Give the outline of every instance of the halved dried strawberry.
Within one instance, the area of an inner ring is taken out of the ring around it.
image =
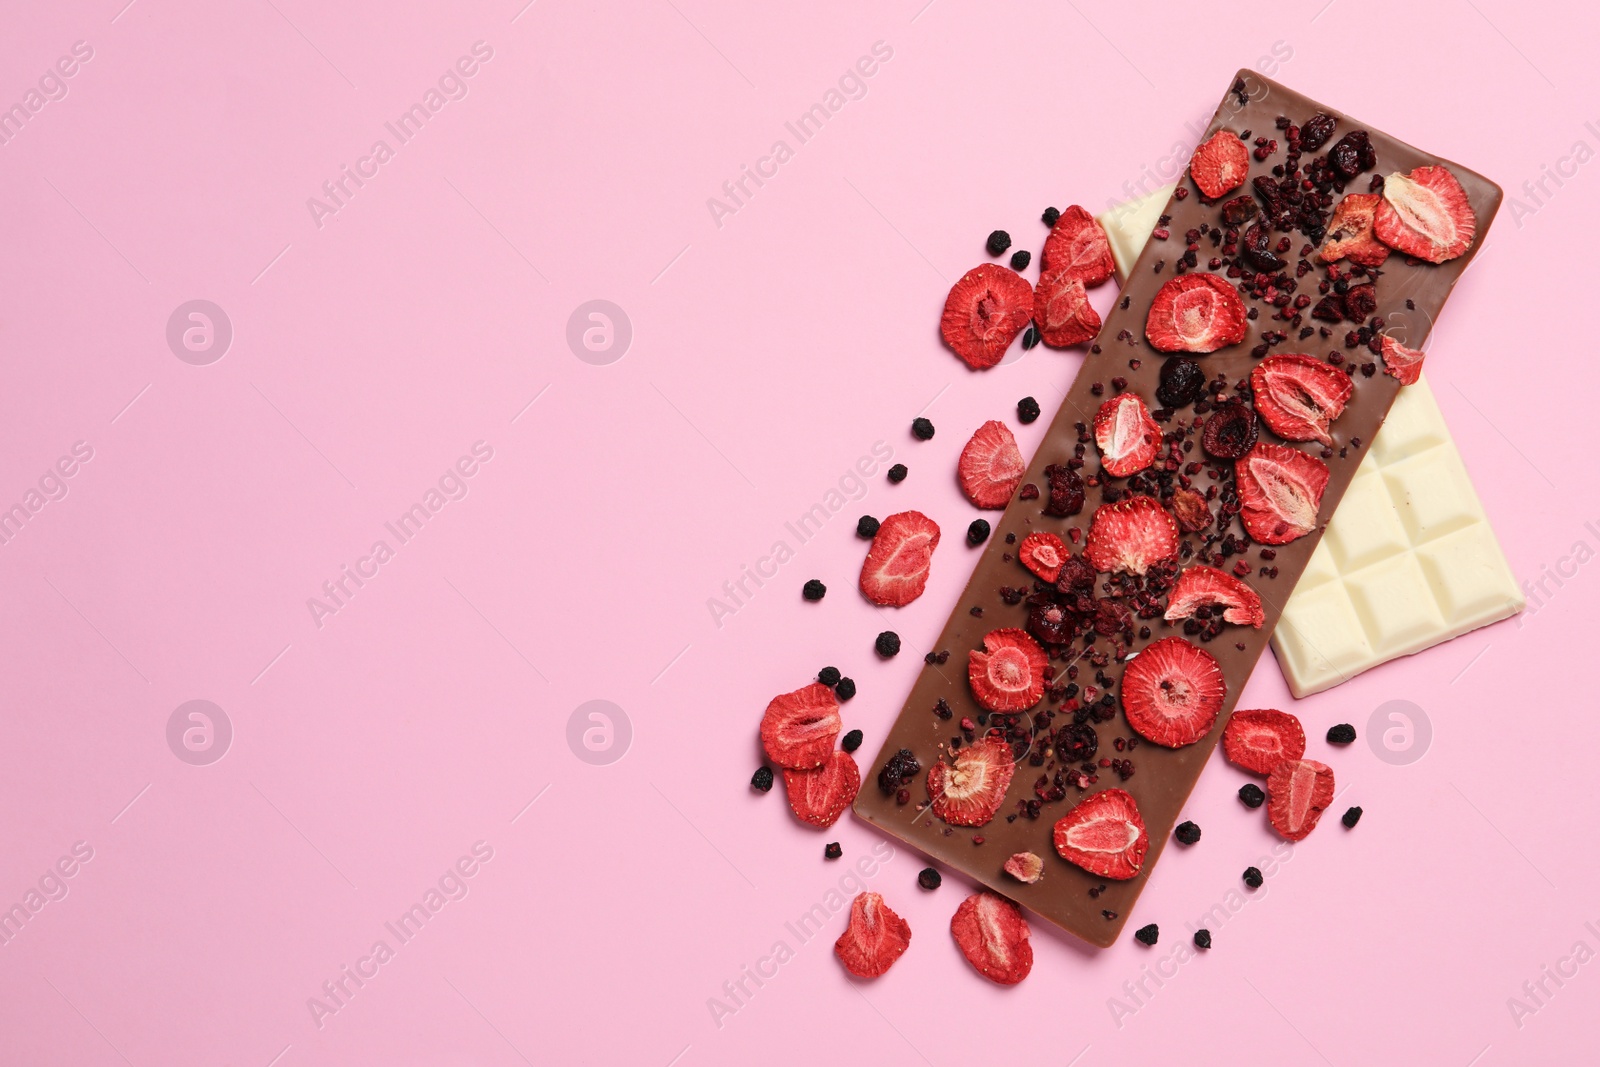
[[[1161,430],[1150,416],[1146,403],[1137,394],[1125,393],[1103,403],[1096,414],[1093,429],[1105,472],[1114,477],[1127,477],[1149,466],[1156,455],[1161,441]]]
[[[1201,193],[1209,200],[1216,200],[1244,184],[1249,172],[1249,150],[1236,134],[1222,128],[1196,149],[1190,163],[1190,174]]]
[[[1219,607],[1224,621],[1258,628],[1263,624],[1264,614],[1260,596],[1248,585],[1231,574],[1205,565],[1193,565],[1182,571],[1169,596],[1168,606],[1163,617],[1168,622],[1192,618],[1201,607],[1210,607],[1214,618]]]
[[[1003,866],[1003,871],[1024,884],[1032,884],[1040,880],[1043,873],[1043,859],[1030,851],[1016,853],[1009,857]]]
[[[1382,197],[1377,194],[1350,193],[1345,195],[1335,207],[1328,229],[1328,239],[1319,252],[1321,261],[1331,263],[1345,257],[1362,266],[1372,268],[1380,266],[1389,255],[1389,248],[1376,239],[1373,232],[1375,214]]]
[[[833,689],[826,685],[815,683],[772,699],[766,709],[760,727],[761,742],[769,758],[781,767],[796,769],[821,767],[827,759],[842,725],[837,697]]]
[[[1385,335],[1381,342],[1382,354],[1386,373],[1398,379],[1403,386],[1413,384],[1420,378],[1425,352],[1408,348]]]
[[[1018,711],[1033,707],[1042,699],[1048,658],[1040,645],[1022,629],[1004,628],[989,632],[984,638],[984,651],[974,650],[969,653],[969,682],[978,703],[987,710],[1002,712]]]
[[[875,978],[887,972],[909,946],[912,931],[905,920],[885,904],[880,893],[862,892],[852,902],[848,925],[835,944],[835,953],[849,973],[862,978]]]
[[[1119,571],[1142,575],[1155,563],[1176,558],[1179,550],[1179,532],[1175,520],[1151,497],[1139,495],[1097,508],[1092,518],[1084,555],[1098,571],[1109,573]]]
[[[1058,579],[1063,565],[1071,553],[1058,535],[1046,532],[1030,533],[1022,542],[1017,554],[1021,564],[1042,580],[1053,583]]]
[[[1033,313],[1033,289],[1021,276],[1003,265],[985,263],[971,270],[955,283],[948,296],[941,319],[941,337],[973,369],[986,369],[999,363],[1012,341],[1028,323]]]
[[[1273,545],[1291,542],[1315,529],[1321,500],[1329,478],[1328,468],[1321,460],[1289,446],[1258,442],[1251,451],[1234,463],[1243,523],[1249,536],[1262,544]]]
[[[1041,275],[1061,271],[1091,288],[1112,277],[1115,265],[1108,236],[1097,220],[1083,208],[1074,204],[1061,213],[1045,243],[1041,257]]]
[[[1084,283],[1067,268],[1061,268],[1041,275],[1034,292],[1033,318],[1038,328],[1040,339],[1050,347],[1063,348],[1088,342],[1098,334],[1103,322],[1088,300]]]
[[[1256,410],[1278,436],[1291,441],[1316,440],[1332,446],[1329,424],[1342,413],[1354,389],[1350,376],[1339,369],[1310,356],[1298,354],[1282,354],[1267,357],[1250,374]]]
[[[889,516],[881,522],[862,567],[859,584],[863,595],[873,603],[884,606],[904,606],[920,596],[926,585],[933,552],[939,542],[940,532],[937,524],[919,512],[909,511]]]
[[[991,509],[1004,509],[1015,492],[1027,467],[1009,428],[1002,422],[992,420],[981,425],[964,447],[958,462],[958,477],[963,491],[976,507]]]
[[[1302,725],[1294,715],[1272,709],[1235,710],[1225,728],[1222,740],[1227,759],[1241,768],[1263,775],[1270,774],[1276,766],[1286,760],[1298,760],[1305,754],[1306,740]]]
[[[1123,789],[1109,788],[1084,799],[1055,824],[1053,832],[1054,847],[1062,858],[1095,875],[1116,880],[1130,880],[1140,872],[1149,846],[1148,833],[1134,798]]]
[[[1013,903],[991,892],[984,891],[970,896],[959,906],[951,921],[952,935],[963,955],[983,976],[999,984],[1012,985],[1019,983],[1030,973],[1033,961],[1029,927],[1020,909]]]
[[[859,770],[853,758],[843,751],[833,750],[821,767],[809,770],[785,769],[783,773],[789,803],[796,816],[805,822],[818,827],[830,827],[855,798],[860,786]]]
[[[1147,740],[1171,749],[1181,747],[1205,737],[1214,725],[1226,693],[1226,680],[1212,655],[1181,637],[1171,636],[1156,641],[1137,654],[1126,667],[1120,688],[1122,707],[1130,726]]]
[[[1373,230],[1378,239],[1396,250],[1433,263],[1440,263],[1461,255],[1471,245],[1475,235],[1475,217],[1463,188],[1448,169],[1442,166],[1421,166],[1406,174],[1391,174],[1385,178],[1381,202],[1375,212]]]
[[[1205,273],[1187,273],[1170,278],[1154,296],[1147,318],[1145,333],[1152,346],[1166,352],[1208,353],[1243,341],[1246,331],[1246,308],[1237,291],[1222,277]]]
[[[1268,817],[1273,827],[1286,839],[1296,841],[1303,839],[1314,829],[1323,812],[1332,802],[1335,791],[1334,773],[1328,765],[1312,760],[1298,759],[1284,761],[1275,766],[1268,777]]]
[[[953,763],[935,762],[929,769],[926,785],[934,814],[947,823],[972,827],[983,826],[992,819],[1004,800],[1013,778],[1015,763],[1010,745],[1000,737],[988,735],[959,750]]]

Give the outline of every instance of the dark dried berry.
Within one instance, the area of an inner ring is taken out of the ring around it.
[[[1161,369],[1156,394],[1157,399],[1164,407],[1177,409],[1193,403],[1203,395],[1206,382],[1205,374],[1196,361],[1175,356],[1166,360]]]
[[[902,748],[890,756],[880,771],[877,779],[880,789],[886,794],[894,794],[903,786],[914,780],[921,770],[920,763],[909,749]]]
[[[1356,738],[1356,732],[1352,724],[1338,724],[1329,728],[1326,735],[1327,742],[1331,744],[1345,745],[1353,742]]]
[[[1376,164],[1376,155],[1366,131],[1358,130],[1348,133],[1338,141],[1328,153],[1329,162],[1341,181],[1348,181],[1363,171],[1370,169]]]
[[[1030,395],[1017,402],[1017,412],[1019,421],[1024,424],[1030,424],[1039,417],[1040,409],[1038,402]]]
[[[1061,212],[1052,206],[1046,208],[1041,217],[1041,221],[1048,226],[1053,227],[1059,219]]]
[[[856,531],[859,538],[869,539],[875,536],[880,526],[879,520],[869,515],[862,515],[858,521]]]
[[[808,601],[818,601],[823,598],[826,592],[826,586],[820,580],[812,579],[805,582],[802,590],[804,599]]]
[[[838,668],[829,666],[818,672],[817,679],[820,683],[831,687],[836,685],[841,680],[842,675]]]
[[[1353,828],[1359,821],[1363,813],[1363,809],[1358,806],[1352,806],[1343,815],[1341,821],[1346,828]]]
[[[1252,809],[1259,808],[1264,802],[1266,798],[1265,792],[1258,786],[1253,783],[1248,783],[1239,789],[1238,794],[1240,801]]]
[[[1192,845],[1200,840],[1202,833],[1201,828],[1192,821],[1186,821],[1179,824],[1175,829],[1174,834],[1179,843],[1186,845]]]
[[[1030,323],[1023,335],[1021,345],[1024,350],[1030,350],[1038,344],[1040,340],[1040,335],[1035,325]]]
[[[877,637],[875,643],[875,649],[880,656],[887,658],[897,655],[900,651],[901,641],[898,635],[892,631],[883,631]]]
[[[1325,144],[1335,130],[1336,120],[1326,113],[1318,112],[1305,122],[1301,129],[1300,144],[1302,152],[1315,152]]]
[[[1011,236],[1004,230],[994,230],[989,236],[986,243],[987,250],[991,256],[1001,256],[1011,245]]]
[[[1061,727],[1056,740],[1056,751],[1058,759],[1064,762],[1077,763],[1092,759],[1097,752],[1098,738],[1096,731],[1085,723],[1071,723]]]
[[[841,748],[846,752],[853,752],[859,748],[864,739],[862,731],[858,729],[853,729],[845,734],[841,740]]]
[[[970,524],[967,531],[967,540],[970,545],[977,546],[987,540],[991,532],[991,527],[988,521],[981,519],[977,519]]]
[[[1257,868],[1253,866],[1245,869],[1243,873],[1243,880],[1248,887],[1253,889],[1260,888],[1264,881],[1263,873]]]
[[[938,889],[942,883],[942,877],[939,871],[931,867],[926,867],[918,875],[917,880],[920,887],[925,890],[930,891]]]
[[[925,441],[933,438],[935,434],[935,428],[931,421],[926,418],[920,417],[914,419],[910,427],[913,435],[917,440]]]
[[[1352,287],[1344,294],[1344,316],[1354,323],[1363,323],[1374,314],[1377,308],[1377,299],[1374,284],[1365,284]]]
[[[1031,261],[1031,253],[1027,250],[1019,250],[1013,254],[1010,261],[1010,265],[1012,269],[1020,272],[1028,267]]]
[[[1135,939],[1144,945],[1152,946],[1158,943],[1159,929],[1157,924],[1151,923],[1137,930],[1134,935]]]
[[[1240,401],[1228,401],[1219,405],[1206,421],[1202,436],[1202,446],[1209,455],[1222,459],[1237,459],[1245,455],[1256,442],[1258,433],[1256,415],[1250,407]]]
[[[1210,930],[1202,928],[1194,933],[1193,937],[1193,941],[1197,948],[1208,950],[1212,947],[1212,940]]]
[[[1084,505],[1085,493],[1083,481],[1076,471],[1063,464],[1051,464],[1046,467],[1045,472],[1049,488],[1049,502],[1045,510],[1046,514],[1057,517],[1067,517],[1078,514]]]
[[[1314,319],[1327,322],[1339,322],[1343,320],[1345,311],[1345,306],[1341,296],[1334,294],[1330,294],[1321,298],[1312,310],[1311,314]]]
[[[1272,250],[1271,234],[1261,225],[1257,224],[1249,228],[1242,237],[1240,243],[1240,254],[1243,261],[1258,273],[1275,273],[1285,267],[1285,261]]]
[[[834,687],[836,696],[842,701],[848,701],[856,695],[857,690],[856,683],[850,677],[841,677]]]
[[[1259,208],[1255,200],[1251,195],[1245,194],[1225,202],[1222,206],[1221,212],[1223,221],[1230,227],[1239,227],[1258,214]]]
[[[824,854],[826,859],[833,860],[840,858],[842,855],[842,848],[840,842],[835,842],[826,844]]]
[[[895,464],[888,469],[887,476],[889,481],[896,484],[900,483],[907,477],[908,469],[904,464]]]
[[[761,766],[754,774],[751,780],[752,789],[765,793],[772,788],[774,781],[774,773],[769,766]]]

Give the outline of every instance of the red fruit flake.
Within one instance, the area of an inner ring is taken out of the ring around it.
[[[1373,229],[1379,240],[1397,250],[1428,262],[1440,263],[1459,256],[1469,248],[1475,236],[1475,218],[1463,188],[1447,168],[1440,166],[1421,166],[1407,174],[1391,174],[1385,178],[1381,201],[1375,213]]]
[[[1343,411],[1354,389],[1349,375],[1323,361],[1302,354],[1282,354],[1269,357],[1256,366],[1250,375],[1256,410],[1275,434],[1289,441],[1317,440],[1331,447],[1333,440],[1328,427]]]
[[[909,511],[892,515],[882,521],[864,562],[860,577],[860,590],[868,600],[881,606],[904,606],[921,595],[926,585],[933,552],[939,542],[940,532],[937,524],[919,512]]]
[[[1246,308],[1237,291],[1223,278],[1208,273],[1187,273],[1170,278],[1155,295],[1148,316],[1144,333],[1154,348],[1168,352],[1208,353],[1243,341],[1246,330]]]
[[[1177,520],[1180,528],[1185,533],[1195,533],[1210,526],[1214,519],[1204,496],[1191,489],[1178,489],[1174,493],[1171,503],[1171,509]]]
[[[1130,726],[1145,739],[1170,748],[1183,747],[1207,735],[1215,723],[1226,693],[1226,684],[1216,660],[1209,653],[1179,636],[1160,639],[1140,652],[1125,668],[1120,691],[1122,706]]]
[[[1389,255],[1389,248],[1377,240],[1373,233],[1375,213],[1383,198],[1377,194],[1350,193],[1344,196],[1336,206],[1328,228],[1328,239],[1319,252],[1319,258],[1329,264],[1345,257],[1364,267],[1373,268],[1380,266]]]
[[[822,766],[813,770],[785,769],[783,773],[789,803],[796,816],[806,823],[819,827],[830,827],[855,798],[860,786],[859,770],[853,758],[843,751],[834,750]]]
[[[1018,560],[1030,571],[1044,581],[1053,583],[1059,578],[1062,567],[1070,554],[1064,542],[1056,534],[1045,532],[1036,532],[1028,535],[1022,542],[1018,550]]]
[[[986,369],[999,363],[1011,343],[1028,323],[1033,313],[1033,289],[1021,276],[1003,265],[985,263],[971,270],[955,283],[947,298],[941,320],[941,333],[945,342],[973,369]]]
[[[1063,348],[1088,342],[1098,334],[1103,322],[1088,300],[1084,282],[1068,268],[1061,268],[1041,275],[1034,292],[1032,313],[1042,341],[1050,347]]]
[[[1001,985],[1013,985],[1022,981],[1031,971],[1033,955],[1028,924],[1017,905],[991,892],[981,892],[964,899],[951,920],[951,933],[963,955],[983,976]]]
[[[1082,207],[1074,205],[1062,212],[1046,241],[1041,256],[1041,275],[1060,271],[1080,281],[1087,287],[1093,287],[1109,279],[1114,272],[1115,264],[1107,234],[1091,214]]]
[[[991,420],[980,426],[962,450],[958,464],[958,477],[963,491],[976,507],[989,509],[1004,509],[1015,492],[1027,467],[1009,428],[1002,422]]]
[[[835,953],[849,973],[862,978],[875,978],[887,972],[909,946],[912,931],[905,920],[885,904],[880,893],[862,892],[852,902],[848,926],[835,943]]]
[[[1235,470],[1243,523],[1249,536],[1261,544],[1274,545],[1292,542],[1315,528],[1320,504],[1329,476],[1327,465],[1315,457],[1288,446],[1259,442],[1250,452],[1236,462]]]
[[[1297,841],[1307,836],[1316,826],[1323,812],[1332,802],[1335,791],[1334,772],[1329,766],[1313,760],[1297,759],[1280,762],[1271,772],[1268,779],[1268,818],[1275,830],[1288,840]]]
[[[836,694],[831,687],[817,682],[772,699],[766,709],[760,727],[760,735],[767,756],[782,768],[807,769],[821,767],[829,757],[842,724]]]
[[[1108,573],[1123,571],[1143,576],[1153,564],[1178,557],[1179,533],[1176,522],[1154,498],[1138,495],[1112,504],[1098,506],[1092,518],[1084,555],[1098,571]]]
[[[1381,347],[1385,373],[1397,378],[1403,386],[1413,384],[1420,378],[1425,353],[1419,350],[1409,349],[1387,336],[1381,339]]]
[[[1306,740],[1302,725],[1294,715],[1273,709],[1235,710],[1226,726],[1222,740],[1227,759],[1243,769],[1265,775],[1270,774],[1277,765],[1287,760],[1299,760],[1305,754]]]
[[[988,735],[974,744],[962,748],[951,764],[936,762],[930,767],[927,778],[927,788],[934,814],[942,820],[953,825],[979,827],[990,822],[1004,801],[1014,773],[1015,765],[1010,745],[1000,737]]]
[[[1149,846],[1149,837],[1134,798],[1123,789],[1109,788],[1083,800],[1054,825],[1053,846],[1062,858],[1097,876],[1119,880],[1131,879],[1140,872]]]
[[[1043,859],[1032,852],[1020,852],[1012,855],[1003,866],[1003,871],[1024,884],[1033,884],[1041,878],[1043,873]]]
[[[989,711],[1007,712],[1024,710],[1037,705],[1043,696],[1047,658],[1041,646],[1022,629],[1006,628],[992,631],[984,636],[984,651],[974,650],[969,653],[969,682],[978,703]]]
[[[1220,616],[1226,622],[1258,628],[1264,623],[1264,613],[1260,597],[1251,587],[1234,576],[1209,566],[1196,565],[1187,568],[1181,573],[1169,596],[1168,605],[1163,617],[1170,622],[1192,618],[1201,607],[1211,608],[1210,617],[1215,617],[1220,606]]]
[[[1094,421],[1094,436],[1100,450],[1104,471],[1114,477],[1126,477],[1148,467],[1156,456],[1161,440],[1161,431],[1150,415],[1145,403],[1137,394],[1125,393],[1101,404]]]
[[[1218,131],[1196,149],[1190,163],[1190,174],[1201,193],[1209,200],[1218,199],[1244,184],[1249,172],[1249,150],[1236,134],[1224,129]]]

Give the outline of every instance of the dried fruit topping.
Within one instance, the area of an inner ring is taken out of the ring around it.
[[[1240,227],[1258,214],[1259,208],[1254,197],[1246,194],[1229,200],[1222,205],[1221,212],[1222,219],[1227,226],[1235,228]]]
[[[1249,227],[1240,240],[1240,255],[1244,263],[1256,272],[1271,274],[1282,270],[1286,265],[1286,261],[1273,250],[1273,241],[1269,228],[1260,224]]]
[[[1165,361],[1159,372],[1159,382],[1156,393],[1157,400],[1165,407],[1175,409],[1194,403],[1204,395],[1206,384],[1206,376],[1196,361],[1173,355]]]
[[[1069,517],[1080,513],[1085,501],[1084,484],[1077,471],[1064,464],[1051,464],[1046,467],[1044,472],[1048,483],[1048,502],[1044,510],[1045,514],[1057,517]]]
[[[811,579],[805,582],[802,589],[802,594],[804,599],[811,602],[819,601],[826,595],[826,585],[819,580]]]
[[[1048,658],[1038,643],[1024,631],[1014,628],[993,630],[984,636],[984,651],[972,650],[969,654],[969,681],[976,700],[986,710],[1000,712],[1022,711],[1035,706],[1042,699]]]
[[[842,857],[842,845],[838,842],[833,842],[825,845],[824,855],[826,860],[834,860]]]
[[[1187,820],[1175,826],[1174,835],[1175,839],[1181,844],[1187,846],[1197,843],[1201,839],[1202,833],[1201,828],[1192,821]]]
[[[1091,759],[1096,755],[1098,744],[1098,737],[1094,728],[1086,723],[1068,723],[1061,728],[1056,737],[1056,754],[1063,762],[1080,763]]]
[[[1301,840],[1315,828],[1325,808],[1332,802],[1335,791],[1334,773],[1330,767],[1317,761],[1300,759],[1282,761],[1270,773],[1267,787],[1269,799],[1268,808],[1269,821],[1279,834],[1291,841]]]
[[[848,925],[835,944],[835,953],[849,973],[862,978],[874,978],[884,974],[907,949],[912,932],[905,920],[885,904],[880,893],[862,892],[852,902]]]
[[[1149,466],[1156,456],[1161,440],[1161,430],[1151,417],[1143,399],[1134,393],[1124,393],[1105,402],[1099,409],[1094,420],[1094,436],[1101,453],[1102,468],[1113,477],[1127,477]]]
[[[971,522],[967,530],[966,539],[969,545],[974,546],[980,545],[986,541],[992,532],[990,523],[982,519],[976,519]]]
[[[1209,930],[1203,928],[1195,931],[1193,935],[1193,942],[1196,947],[1203,950],[1209,950],[1212,946],[1212,936]]]
[[[1003,866],[1003,871],[1024,884],[1035,884],[1043,875],[1043,859],[1032,852],[1020,852],[1010,856]]]
[[[1195,490],[1179,488],[1174,493],[1171,503],[1171,509],[1183,533],[1195,533],[1208,527],[1213,523],[1214,517],[1204,496]]]
[[[877,532],[880,526],[879,520],[869,515],[864,515],[859,518],[856,529],[857,536],[864,539],[871,539]]]
[[[1245,884],[1252,889],[1259,889],[1264,883],[1264,877],[1260,869],[1253,866],[1245,869],[1242,876]]]
[[[1220,459],[1237,459],[1245,455],[1256,442],[1258,434],[1255,411],[1242,401],[1233,400],[1221,403],[1205,421],[1201,443],[1207,454]]]
[[[1019,421],[1024,424],[1030,424],[1038,418],[1041,410],[1035,398],[1031,396],[1026,396],[1017,403],[1016,408]]]
[[[1373,268],[1381,266],[1389,254],[1389,248],[1377,240],[1373,232],[1375,214],[1383,197],[1376,194],[1351,193],[1344,196],[1336,206],[1330,223],[1327,242],[1320,249],[1319,258],[1328,264],[1346,258],[1364,267]]]
[[[1275,434],[1289,441],[1316,440],[1330,446],[1334,443],[1328,427],[1343,411],[1354,389],[1349,375],[1322,361],[1306,355],[1282,354],[1268,357],[1255,367],[1250,376],[1256,410]]]
[[[985,977],[1001,985],[1013,985],[1022,981],[1031,971],[1033,956],[1028,925],[1018,905],[987,891],[972,895],[962,902],[951,921],[952,935],[965,958]]]
[[[784,769],[784,779],[790,805],[796,816],[806,823],[820,827],[830,827],[855,798],[860,786],[859,768],[849,754],[837,750],[830,753],[825,763],[816,769],[806,770]]]
[[[1326,739],[1329,744],[1346,745],[1354,742],[1357,735],[1354,726],[1345,722],[1329,728],[1326,734]]]
[[[975,743],[959,750],[952,763],[936,762],[929,769],[926,785],[934,814],[949,824],[972,827],[983,826],[991,820],[1003,802],[1014,773],[1015,765],[1010,745],[1001,738],[993,735],[987,735]]]
[[[751,781],[751,786],[754,790],[764,793],[770,791],[774,782],[774,775],[771,767],[763,766],[754,771]]]
[[[1026,250],[1020,250],[1012,254],[1010,261],[1010,265],[1013,270],[1020,271],[1025,270],[1031,263],[1032,255],[1030,251]]]
[[[1082,207],[1074,205],[1062,212],[1053,222],[1052,230],[1045,243],[1041,258],[1041,275],[1061,271],[1080,281],[1087,287],[1093,287],[1113,276],[1115,264],[1107,234],[1091,214]]]
[[[1137,930],[1134,935],[1135,939],[1144,945],[1153,946],[1158,943],[1159,933],[1159,928],[1157,924],[1151,923]]]
[[[829,686],[815,683],[772,699],[765,710],[760,727],[760,736],[767,755],[775,763],[784,768],[803,769],[821,767],[827,759],[842,725],[836,695]]]
[[[893,794],[914,780],[921,771],[920,763],[910,749],[902,748],[891,755],[877,776],[877,780],[880,790],[886,794]]]
[[[924,417],[916,417],[911,424],[911,432],[917,440],[925,441],[933,438],[935,434],[934,424],[928,419]]]
[[[1061,268],[1041,275],[1034,292],[1033,317],[1043,342],[1050,347],[1063,348],[1088,342],[1098,334],[1103,322],[1088,300],[1084,283],[1067,268]]]
[[[1222,128],[1196,149],[1190,163],[1190,174],[1201,194],[1209,200],[1216,200],[1242,185],[1249,174],[1249,150],[1235,133]]]
[[[1125,669],[1120,689],[1122,707],[1130,726],[1146,740],[1174,749],[1192,743],[1207,735],[1216,721],[1226,693],[1226,684],[1220,668],[1211,654],[1182,638],[1174,636],[1157,640],[1135,656]]]
[[[1022,565],[1045,582],[1054,583],[1058,579],[1063,564],[1070,554],[1064,542],[1056,534],[1045,532],[1036,532],[1028,535],[1022,542],[1018,550],[1018,558]]]
[[[1365,130],[1356,130],[1345,134],[1328,152],[1329,164],[1340,180],[1347,182],[1360,173],[1376,166],[1376,153]]]
[[[1195,617],[1213,619],[1219,616],[1224,622],[1260,628],[1265,618],[1260,596],[1248,585],[1228,573],[1206,565],[1195,565],[1187,568],[1180,574],[1169,595],[1168,605],[1163,617],[1168,622],[1179,621]]]
[[[1249,536],[1262,544],[1274,545],[1292,542],[1315,528],[1321,500],[1329,478],[1328,468],[1321,460],[1288,446],[1260,442],[1234,465],[1241,507],[1241,518]]]
[[[964,493],[976,507],[1002,510],[1015,492],[1027,467],[1009,428],[1002,422],[992,420],[982,424],[963,448],[958,463],[958,477]]]
[[[1305,122],[1300,131],[1300,147],[1302,152],[1316,152],[1330,138],[1336,127],[1336,120],[1331,116],[1323,112],[1318,112]]]
[[[928,578],[932,555],[939,542],[940,532],[937,524],[919,512],[908,511],[889,516],[882,521],[863,564],[859,582],[862,593],[870,601],[881,606],[905,606],[922,594]]]
[[[932,867],[927,867],[920,871],[917,878],[919,886],[926,891],[932,891],[938,889],[942,884],[942,876],[938,870]]]
[[[1363,809],[1358,806],[1351,806],[1342,816],[1341,821],[1346,828],[1353,828],[1359,821],[1363,813]]]
[[[1381,341],[1381,353],[1383,358],[1385,373],[1397,378],[1403,386],[1413,384],[1420,378],[1425,353],[1404,346],[1385,335]]]
[[[1053,834],[1054,847],[1062,858],[1099,877],[1121,880],[1131,879],[1140,872],[1149,846],[1148,834],[1134,798],[1122,789],[1111,788],[1087,797],[1055,824]]]
[[[1307,742],[1302,726],[1296,716],[1273,709],[1252,710],[1237,710],[1231,715],[1222,738],[1226,758],[1240,768],[1267,776],[1281,761],[1302,759]]]
[[[898,634],[892,631],[882,631],[875,640],[875,649],[880,657],[891,658],[899,653],[901,646],[901,640]]]
[[[1362,324],[1375,313],[1377,306],[1376,287],[1372,284],[1365,284],[1350,287],[1344,295],[1343,300],[1345,318],[1354,323]]]
[[[991,232],[986,241],[986,249],[991,256],[1000,256],[1010,247],[1012,242],[1009,234],[1003,230],[996,230]]]
[[[1381,202],[1377,207],[1373,228],[1378,239],[1396,250],[1433,263],[1441,263],[1461,255],[1471,245],[1475,235],[1475,217],[1462,186],[1446,167],[1438,166],[1421,166],[1407,174],[1391,174],[1385,178]]]
[[[1147,340],[1158,350],[1169,352],[1209,353],[1244,340],[1246,329],[1246,308],[1237,291],[1223,278],[1208,273],[1187,273],[1170,278],[1157,293],[1152,302],[1145,329]]]
[[[1179,550],[1179,534],[1176,522],[1154,498],[1140,495],[1097,508],[1092,519],[1084,555],[1098,571],[1108,573],[1123,571],[1143,576],[1155,563],[1176,558]]]
[[[1254,809],[1259,808],[1266,799],[1266,794],[1261,788],[1253,783],[1247,783],[1238,790],[1239,799],[1249,808]]]
[[[941,318],[941,333],[944,340],[964,362],[974,369],[986,369],[999,363],[1011,343],[1029,322],[1033,313],[1033,290],[1026,280],[1009,268],[995,264],[984,264],[971,270],[955,283],[947,298]]]
[[[864,740],[864,736],[862,731],[858,729],[853,729],[845,734],[840,741],[840,745],[843,750],[852,753],[858,749]]]

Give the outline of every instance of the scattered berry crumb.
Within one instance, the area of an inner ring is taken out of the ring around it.
[[[931,867],[926,867],[918,874],[917,879],[919,886],[923,889],[929,891],[938,889],[942,883],[942,876],[939,871]]]
[[[1249,888],[1254,889],[1260,888],[1264,882],[1264,878],[1262,872],[1257,868],[1253,866],[1245,869],[1243,873],[1243,881]]]
[[[802,592],[805,600],[814,602],[822,599],[826,593],[826,586],[820,580],[811,579],[804,584]]]
[[[1210,930],[1202,928],[1196,931],[1193,938],[1194,943],[1199,949],[1208,950],[1212,947],[1212,940]]]
[[[876,535],[880,527],[880,523],[875,517],[868,515],[862,515],[858,521],[856,531],[859,538],[870,539]]]
[[[752,788],[763,793],[767,792],[771,789],[774,782],[774,773],[769,766],[761,766],[753,775],[751,781]]]
[[[826,844],[824,854],[826,859],[833,860],[840,858],[842,855],[842,848],[840,842],[835,842]]]
[[[911,432],[917,440],[925,441],[933,438],[935,434],[935,427],[928,418],[919,417],[914,419],[911,425]]]
[[[1030,424],[1038,418],[1041,410],[1035,398],[1031,396],[1026,396],[1016,404],[1019,421],[1025,424]]]
[[[1346,828],[1353,828],[1359,821],[1363,813],[1363,809],[1358,806],[1353,806],[1344,813],[1341,821]]]
[[[845,734],[841,740],[841,748],[846,752],[853,752],[859,748],[863,741],[864,737],[863,732],[858,729],[853,729]]]
[[[1175,837],[1183,845],[1192,845],[1200,840],[1202,833],[1201,828],[1192,821],[1184,821],[1175,828]]]
[[[1338,724],[1329,728],[1326,735],[1326,740],[1331,744],[1344,745],[1352,743],[1356,738],[1356,732],[1353,726],[1349,724]]]
[[[1134,935],[1135,939],[1144,945],[1153,946],[1158,943],[1159,929],[1157,924],[1151,923],[1137,930]]]
[[[889,482],[897,484],[901,482],[908,476],[908,468],[903,464],[895,464],[889,468],[887,475]]]
[[[877,637],[875,643],[875,649],[880,656],[887,658],[895,656],[900,651],[901,641],[898,635],[892,631],[883,631]]]
[[[976,546],[985,542],[991,534],[991,526],[989,522],[983,519],[976,519],[969,526],[967,532],[967,540],[970,545]]]
[[[1248,807],[1254,809],[1260,807],[1266,798],[1264,791],[1258,786],[1253,783],[1248,783],[1239,789],[1238,793],[1240,801]]]

